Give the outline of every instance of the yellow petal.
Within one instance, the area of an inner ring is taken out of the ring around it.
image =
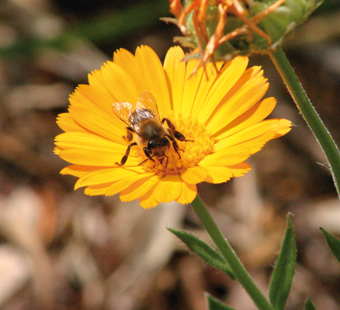
[[[192,184],[197,184],[204,181],[208,173],[206,168],[205,168],[201,166],[195,166],[195,167],[187,169],[181,175],[182,180],[187,183]]]
[[[241,144],[242,146],[247,148],[251,154],[253,154],[261,150],[266,143],[271,140],[276,138],[276,133],[270,132],[268,133],[267,133],[258,137],[248,141]]]
[[[213,135],[249,109],[262,99],[268,88],[268,84],[262,76],[250,79],[247,83],[237,83],[234,89],[229,92],[223,99],[220,103],[217,108],[211,115],[207,123],[207,129],[211,131]]]
[[[205,166],[205,167],[208,171],[208,175],[205,180],[207,182],[216,184],[226,182],[234,175],[229,167],[219,166]]]
[[[258,103],[237,118],[226,126],[221,129],[220,131],[215,133],[215,137],[219,140],[230,136],[240,131],[261,121],[267,117],[273,110],[275,108],[276,102],[275,98],[271,97],[263,100]]]
[[[195,198],[197,195],[197,186],[194,184],[188,184],[184,182],[182,182],[182,188],[180,197],[176,201],[182,204],[188,204],[192,202]]]
[[[104,77],[100,70],[95,70],[88,75],[88,77],[89,85],[94,88],[101,92],[102,96],[108,97],[112,97],[115,101],[115,98],[113,98],[112,93],[108,90],[106,86],[106,82]]]
[[[67,149],[69,150],[64,150],[59,153],[60,158],[64,159],[64,160],[74,164],[83,165],[94,166],[103,167],[101,166],[113,167],[117,165],[116,163],[121,161],[122,157],[122,154],[118,154],[113,152],[107,151],[93,150],[71,149]],[[124,167],[132,166],[133,167],[139,164],[141,160],[137,160],[130,155]]]
[[[84,191],[85,194],[90,196],[99,195],[105,195],[105,193],[107,189],[111,184],[111,183],[109,184],[102,184],[90,186],[86,187]]]
[[[58,125],[63,131],[68,132],[88,132],[85,128],[81,126],[76,122],[74,120],[70,114],[68,113],[61,113],[63,114],[59,114],[57,118],[57,123]]]
[[[125,168],[118,166],[112,168],[107,168],[97,169],[84,175],[80,177],[75,186],[76,189],[80,187],[87,186],[97,185],[99,184],[112,183],[125,178],[132,176],[137,176],[141,174],[145,175],[145,171],[141,167]]]
[[[197,94],[191,111],[193,115],[197,115],[200,110],[205,106],[207,97],[212,87],[212,86],[215,82],[223,73],[226,70],[227,66],[226,66],[222,68],[224,62],[216,62],[215,64],[211,63],[208,63],[205,68],[205,72],[203,77],[201,78],[201,82],[197,91]]]
[[[55,147],[53,151],[54,154],[59,155],[60,153],[63,149],[58,148],[60,147]]]
[[[147,91],[154,95],[157,102],[160,114],[163,118],[166,114],[167,116],[171,110],[170,94],[167,83],[164,70],[162,64],[154,51],[150,47],[146,46],[143,46],[136,49],[136,71],[139,75],[139,78],[137,86],[140,92]]]
[[[218,78],[225,71],[221,68],[225,62],[208,63],[204,68],[200,67],[195,74],[192,70],[195,70],[199,62],[198,60],[190,60],[187,64],[186,70],[186,74],[184,83],[183,96],[181,105],[177,109],[177,111],[185,115],[196,114],[205,106],[206,99],[212,87]]]
[[[106,138],[115,142],[122,145],[127,145],[123,138],[126,134],[126,126],[123,122],[119,120],[114,116],[111,117],[103,113],[98,113],[85,107],[78,107],[72,106],[70,109],[70,114],[82,127],[87,129],[88,131],[96,134],[102,137]]]
[[[84,166],[76,165],[71,165],[67,167],[66,167],[60,171],[60,174],[65,175],[71,175],[79,178],[80,177],[81,177],[88,173],[98,169],[97,167]]]
[[[114,54],[114,63],[127,72],[132,79],[133,79],[136,84],[138,91],[141,92],[140,88],[141,83],[143,83],[142,79],[143,79],[142,75],[137,70],[137,61],[135,55],[124,49],[118,49]]]
[[[138,183],[138,181],[145,178],[148,174],[147,173],[141,174],[137,173],[133,175],[119,180],[110,186],[109,186],[105,192],[105,195],[108,196],[114,195],[122,191],[136,183],[137,185]],[[149,174],[150,178],[152,175],[153,174]]]
[[[164,61],[164,67],[166,74],[169,89],[171,94],[172,104],[171,108],[175,111],[179,111],[182,103],[183,90],[185,82],[185,78],[186,66],[185,62],[181,61],[184,56],[184,52],[180,47],[176,46],[169,49]]]
[[[200,84],[203,76],[204,71],[203,68],[199,68],[197,72],[193,75],[191,77],[191,75],[193,71],[196,67],[198,63],[198,60],[193,59],[193,60],[188,61],[186,67],[186,73],[185,77],[183,93],[182,102],[177,112],[183,113],[185,115],[189,115],[191,112],[194,105]]]
[[[248,149],[244,147],[240,146],[234,146],[236,147],[227,148],[209,155],[203,159],[200,163],[200,166],[206,167],[207,166],[225,166],[234,165],[244,161],[245,160],[250,156],[250,153]]]
[[[61,158],[74,164],[93,166],[107,166],[109,167],[116,166],[116,162],[120,162],[120,161],[125,153],[127,146],[122,145],[97,136],[92,134],[80,133],[75,133],[65,133],[56,137],[56,145],[63,150],[58,154]],[[125,167],[131,165],[137,165],[140,163],[132,153],[129,157]]]
[[[180,197],[181,193],[181,187],[182,189],[181,182],[182,182],[180,176],[176,175],[168,175],[161,179],[160,181],[155,188],[154,193],[154,197],[156,201],[163,202],[170,202],[176,200]]]
[[[132,185],[125,189],[120,193],[120,199],[123,201],[131,201],[141,197],[142,196],[154,188],[160,180],[160,177],[156,175],[148,175],[143,178],[132,184]]]
[[[122,121],[117,118],[112,109],[112,102],[108,103],[109,108],[106,112],[93,101],[97,99],[88,98],[92,92],[93,93],[93,87],[91,92],[87,92],[87,97],[84,96],[80,91],[76,91],[70,99],[71,105],[69,109],[70,114],[75,121],[77,123],[88,130],[93,132],[101,136],[123,144],[124,144],[124,139],[123,141],[122,136],[126,134],[126,125]]]
[[[147,192],[147,193],[142,196],[141,197],[139,201],[140,205],[144,208],[147,209],[157,206],[160,202],[159,202],[155,199],[153,193],[154,195],[154,188]]]
[[[226,68],[222,69],[223,70],[214,83],[211,88],[205,100],[205,102],[201,109],[197,111],[198,115],[198,118],[201,123],[205,123],[209,117],[217,107],[225,96],[239,80],[245,70],[249,60],[245,57],[236,57],[231,61],[226,64]]]
[[[81,103],[85,106],[89,103],[91,107],[94,105],[99,109],[111,116],[113,112],[112,109],[112,103],[118,101],[115,97],[109,94],[105,94],[103,91],[89,85],[79,85],[75,91],[70,97],[70,101],[72,105],[72,100],[76,102]]]
[[[270,139],[273,139],[281,136],[289,131],[291,126],[291,122],[283,119],[279,120],[277,119],[269,119],[248,127],[241,131],[216,143],[215,150],[218,151],[237,145],[244,145],[246,142],[262,143],[261,147]],[[264,135],[268,133],[272,133],[271,135],[267,135],[263,140],[263,144],[261,141],[261,139],[253,140],[259,137]]]
[[[101,70],[101,74],[102,74],[105,81],[105,85],[107,89],[113,96],[118,101],[125,101],[129,102],[134,103],[136,102],[140,91],[135,82],[129,74],[122,68],[116,64],[112,62],[108,62],[104,64]]]
[[[92,166],[103,167],[101,166],[113,167],[117,165],[116,163],[122,159],[122,155],[114,153],[107,151],[85,150],[74,149],[72,150],[64,150],[59,153],[60,158],[70,163],[80,165]],[[135,166],[139,163],[136,159],[129,156],[126,166]]]
[[[247,163],[244,162],[239,164],[232,166],[227,167],[232,171],[233,175],[233,177],[238,177],[242,176],[246,173],[248,173],[251,169],[250,165]]]
[[[242,176],[246,173],[248,173],[251,168],[247,163],[243,162],[239,164],[226,167],[220,166],[208,166],[206,167],[208,171],[208,175],[205,181],[207,182],[216,184],[226,182],[231,178],[234,177],[238,177]]]
[[[78,149],[99,151],[109,151],[113,153],[117,153],[123,156],[126,150],[127,145],[122,145],[91,133],[81,132],[69,132],[58,135],[55,139],[55,144],[62,149]]]

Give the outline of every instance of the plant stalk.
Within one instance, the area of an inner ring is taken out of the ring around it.
[[[199,196],[199,194],[191,204],[202,223],[204,227],[219,250],[230,266],[237,280],[243,287],[249,295],[260,310],[273,310],[273,308],[256,285],[246,270],[227,240],[224,237],[216,224]]]
[[[287,87],[296,105],[310,128],[324,152],[329,163],[331,172],[339,198],[340,196],[340,155],[339,150],[332,137],[320,118],[303,88],[282,49],[279,47],[276,51],[269,54],[275,66]]]

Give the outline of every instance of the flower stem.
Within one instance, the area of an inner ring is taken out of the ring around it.
[[[260,310],[273,310],[273,308],[264,296],[256,285],[231,247],[229,243],[224,237],[206,208],[198,194],[195,199],[191,204],[206,230],[223,256],[231,267],[236,278],[246,291]]]
[[[269,53],[272,60],[288,89],[294,101],[317,140],[324,152],[329,163],[337,192],[340,198],[340,155],[339,150],[332,137],[315,110],[304,89],[303,88],[282,49],[279,47],[276,51]]]

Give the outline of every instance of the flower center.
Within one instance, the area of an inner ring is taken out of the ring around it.
[[[170,147],[163,148],[164,155],[156,155],[152,157],[153,161],[150,159],[146,160],[147,158],[142,148],[136,148],[139,156],[141,157],[141,161],[143,166],[146,171],[151,171],[161,176],[170,175],[175,175],[179,174],[187,169],[195,166],[209,154],[213,153],[214,144],[215,142],[210,133],[206,128],[205,125],[200,124],[197,119],[191,116],[184,117],[180,114],[176,115],[172,112],[167,117],[174,126],[176,131],[180,132],[188,141],[180,141],[175,139],[178,145],[178,152],[175,150],[172,142],[170,142]]]

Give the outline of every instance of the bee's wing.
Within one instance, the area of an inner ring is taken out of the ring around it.
[[[124,122],[127,126],[131,126],[130,117],[130,116],[132,112],[135,108],[134,105],[128,102],[114,102],[112,106],[113,111],[118,118]]]
[[[150,117],[152,117],[156,119],[156,120],[160,122],[160,118],[157,103],[155,98],[150,92],[144,91],[138,95],[138,102],[136,103],[136,107],[137,109],[148,110],[152,111],[153,113],[150,114]]]

